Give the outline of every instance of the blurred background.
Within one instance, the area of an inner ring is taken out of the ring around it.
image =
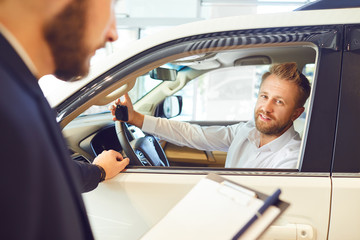
[[[286,12],[291,11],[316,0],[119,0],[116,6],[117,27],[119,36],[119,40],[113,43],[109,43],[105,49],[98,50],[96,55],[93,59],[92,64],[101,61],[101,56],[109,54],[129,43],[143,37],[169,27],[200,20],[232,16],[237,16],[247,14],[258,14],[282,12]]]

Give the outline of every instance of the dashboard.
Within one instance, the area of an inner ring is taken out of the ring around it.
[[[106,150],[111,150],[109,149],[115,150],[121,153],[123,149],[120,144],[115,131],[115,127],[113,124],[102,129],[98,132],[97,132],[93,138],[90,143],[91,148],[96,157],[98,155],[103,151]]]

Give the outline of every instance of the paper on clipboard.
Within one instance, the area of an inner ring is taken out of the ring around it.
[[[249,189],[227,180],[215,174],[210,174],[195,185],[193,189],[168,212],[166,216],[162,219],[141,238],[143,240],[163,240],[204,239],[211,240],[228,239],[232,239],[241,228],[251,219],[262,204],[267,196],[263,194]],[[239,239],[257,239],[265,230],[281,213],[289,205],[283,202],[282,207],[274,206],[270,207]]]

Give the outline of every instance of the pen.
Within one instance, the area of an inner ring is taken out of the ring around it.
[[[268,208],[272,205],[273,205],[278,201],[281,190],[279,189],[277,189],[273,194],[266,199],[264,203],[258,210],[254,215],[240,230],[232,239],[232,240],[236,240],[253,224]]]

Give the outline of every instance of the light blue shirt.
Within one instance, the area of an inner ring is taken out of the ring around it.
[[[223,151],[228,152],[226,160],[225,167],[232,168],[297,168],[297,164],[299,156],[301,143],[301,139],[299,135],[292,126],[284,133],[279,137],[271,142],[259,148],[260,142],[260,134],[256,129],[253,121],[226,126],[217,126],[201,127],[199,125],[148,116],[146,114],[142,128],[143,131],[156,136],[166,141],[181,146],[185,146],[206,151]]]

